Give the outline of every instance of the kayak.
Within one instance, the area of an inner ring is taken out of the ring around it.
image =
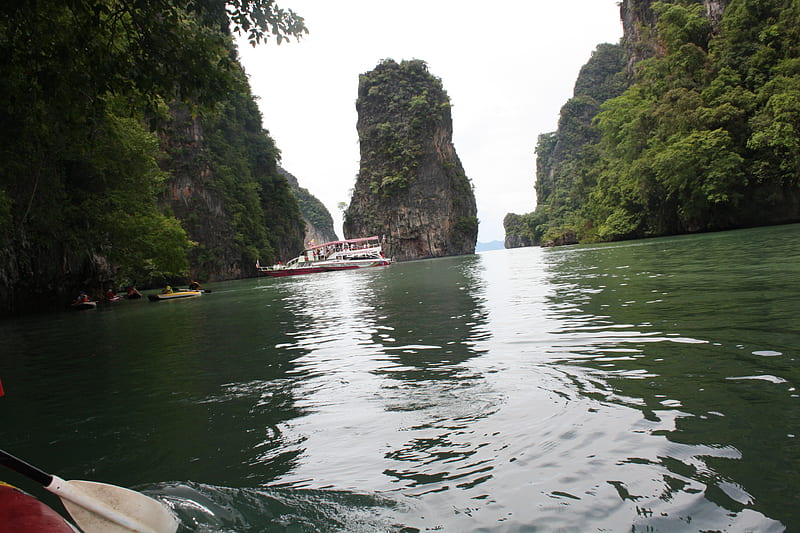
[[[180,291],[171,293],[163,294],[154,294],[148,295],[149,301],[161,301],[200,296],[203,292],[200,290],[180,290]]]
[[[71,304],[71,308],[77,310],[91,309],[95,309],[97,305],[97,301],[86,301],[84,302],[76,302]]]
[[[37,532],[60,533],[77,533],[78,531],[53,509],[32,496],[6,483],[0,482],[0,533],[33,533]]]

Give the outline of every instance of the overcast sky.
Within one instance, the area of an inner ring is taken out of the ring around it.
[[[619,42],[622,31],[617,0],[400,0],[280,0],[278,4],[303,16],[310,33],[300,40],[278,45],[274,40],[254,48],[242,40],[239,44],[240,54],[265,123],[282,154],[282,166],[297,177],[300,184],[323,202],[334,218],[336,232],[342,237],[340,202],[348,203],[360,163],[355,108],[359,74],[370,71],[383,59],[426,61],[432,74],[440,79],[451,100],[455,149],[475,190],[480,223],[479,242],[503,240],[502,218],[509,212],[526,213],[535,209],[535,147],[538,135],[556,130],[560,107],[572,96],[576,76],[598,44]]]

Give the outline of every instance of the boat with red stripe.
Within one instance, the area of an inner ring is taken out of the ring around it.
[[[393,261],[385,257],[382,247],[384,240],[378,237],[369,237],[327,242],[319,245],[310,244],[301,255],[284,264],[279,263],[269,267],[263,267],[256,263],[257,269],[271,277],[281,277],[298,275],[384,266],[390,265]]]

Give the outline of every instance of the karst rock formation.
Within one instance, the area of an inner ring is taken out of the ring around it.
[[[346,239],[377,235],[385,239],[385,253],[397,261],[468,254],[474,253],[478,229],[477,208],[472,184],[466,175],[452,143],[452,122],[449,98],[443,88],[441,80],[430,74],[426,64],[419,60],[397,62],[385,59],[372,71],[360,76],[357,104],[358,118],[357,127],[360,144],[360,168],[350,203],[344,214],[343,228]]]

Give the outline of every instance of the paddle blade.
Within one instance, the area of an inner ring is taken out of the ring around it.
[[[86,533],[130,533],[131,531],[153,533],[174,533],[178,527],[178,520],[170,509],[161,503],[140,493],[120,487],[91,481],[71,480],[63,483],[55,493],[60,496],[65,507],[77,525]]]

